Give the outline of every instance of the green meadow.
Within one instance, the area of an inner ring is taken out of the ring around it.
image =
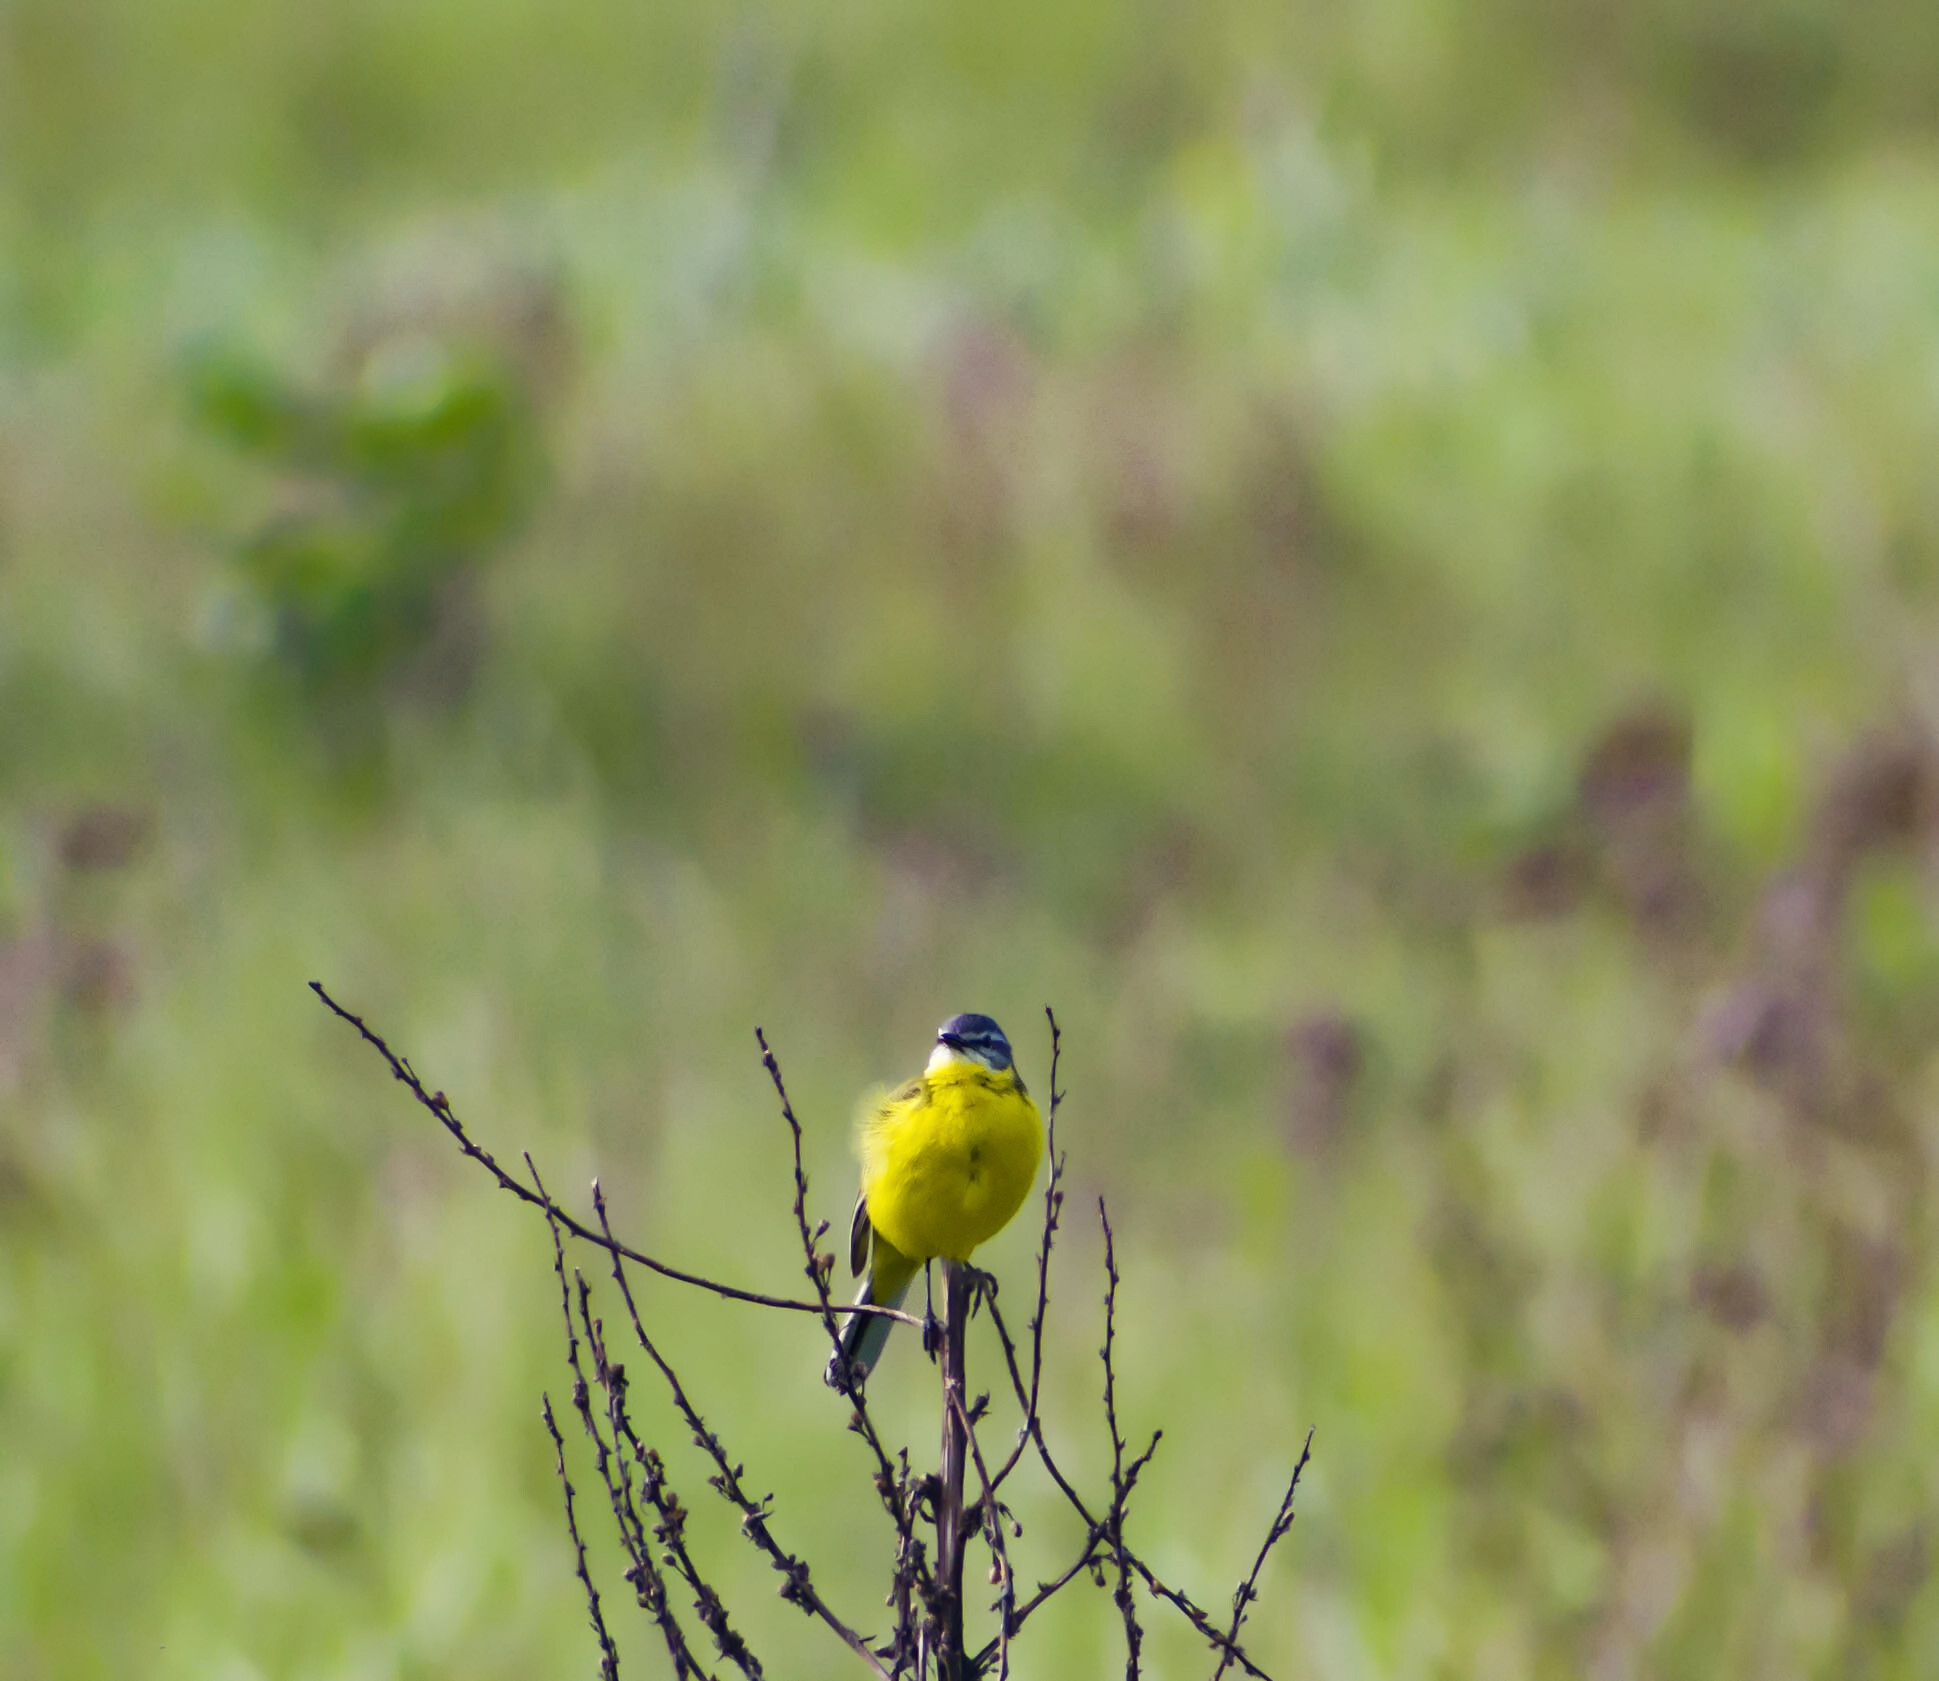
[[[802,1288],[786,1133],[753,1037],[764,1028],[803,1121],[812,1215],[847,1231],[857,1098],[915,1071],[944,1016],[994,1014],[1041,1096],[1058,1015],[1068,1196],[1052,1277],[1046,1431],[1083,1487],[1104,1489],[1102,1196],[1118,1239],[1118,1398],[1127,1436],[1166,1432],[1129,1518],[1152,1567],[1222,1612],[1312,1428],[1314,1456],[1245,1643],[1280,1681],[1906,1679],[1939,1670],[1939,472],[1939,12],[1914,0],[1539,6],[1521,0],[943,6],[352,0],[304,11],[219,0],[20,0],[0,14],[0,1675],[11,1681],[485,1681],[598,1672],[539,1403],[553,1395],[625,1676],[668,1674],[576,1431],[545,1223],[492,1186],[305,984],[368,1016],[488,1146],[583,1211],[597,1176],[622,1236],[663,1259],[763,1292]],[[859,1627],[884,1626],[889,1534],[814,1323],[639,1280],[647,1321],[829,1599]],[[862,1674],[834,1639],[785,1603],[641,1360],[635,1398],[737,1621],[773,1677]],[[1124,1672],[1111,1594],[1080,1581],[1019,1637],[1016,1673],[1065,1681]],[[905,1330],[870,1386],[877,1417],[920,1461],[936,1451],[935,1373]],[[1024,1587],[1065,1568],[1083,1535],[1044,1475],[1012,1483]],[[1145,1604],[1147,1676],[1208,1676],[1215,1661],[1174,1612]],[[979,1256],[1024,1322],[1035,1205]],[[969,1364],[1000,1452],[1017,1420],[983,1329]],[[992,1626],[974,1553],[970,1629]]]

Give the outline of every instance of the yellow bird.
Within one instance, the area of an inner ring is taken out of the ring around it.
[[[961,1261],[1009,1222],[1028,1195],[1042,1158],[1044,1128],[1040,1113],[1014,1066],[1011,1047],[999,1024],[985,1015],[961,1014],[942,1024],[924,1072],[898,1089],[866,1100],[856,1126],[863,1181],[850,1232],[851,1271],[868,1274],[857,1302],[899,1307],[918,1269],[931,1258]],[[850,1314],[826,1376],[835,1385],[838,1361],[846,1361],[857,1380],[865,1378],[878,1359],[894,1321],[880,1315]]]

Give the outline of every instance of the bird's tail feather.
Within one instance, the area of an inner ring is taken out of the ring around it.
[[[832,1356],[824,1375],[830,1387],[840,1387],[837,1378],[838,1364],[845,1362],[855,1382],[865,1380],[877,1362],[896,1322],[880,1314],[851,1314],[846,1317],[837,1354]],[[884,1270],[878,1256],[878,1265],[866,1280],[856,1298],[856,1303],[898,1308],[904,1300],[916,1269],[913,1263],[899,1279],[881,1276]],[[886,1298],[876,1293],[879,1285],[892,1291]]]

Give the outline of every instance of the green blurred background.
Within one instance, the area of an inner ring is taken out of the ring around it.
[[[1934,849],[1939,833],[1939,14],[1927,2],[1402,0],[945,6],[358,0],[305,9],[212,0],[14,0],[0,19],[0,1674],[12,1678],[523,1677],[593,1671],[537,1395],[567,1391],[545,1229],[464,1163],[303,983],[367,1012],[502,1155],[530,1148],[562,1192],[599,1174],[633,1239],[756,1288],[796,1284],[784,1135],[750,1033],[766,1026],[806,1123],[816,1214],[846,1220],[856,1093],[911,1071],[945,1014],[994,1012],[1043,1089],[1049,1002],[1065,1025],[1071,1198],[1054,1299],[1051,1438],[1090,1488],[1105,1476],[1095,1195],[1110,1196],[1120,1240],[1126,1429],[1168,1429],[1132,1521],[1156,1568],[1222,1607],[1310,1424],[1317,1453],[1250,1640],[1279,1677],[1914,1677],[1939,1669],[1939,1277]],[[876,1617],[887,1539],[812,1326],[646,1286],[648,1309],[703,1405],[851,1619]],[[777,1599],[659,1403],[641,1395],[713,1566],[772,1675],[853,1674],[836,1645]],[[1025,1675],[1118,1674],[1114,1609],[1082,1586],[1028,1631]],[[924,1454],[936,1430],[930,1369],[900,1342],[874,1385],[882,1418]],[[1025,1580],[1059,1569],[1079,1539],[1041,1478],[1019,1482]],[[585,1504],[631,1674],[664,1666]],[[1153,1675],[1210,1671],[1188,1630],[1154,1612]],[[985,1253],[1020,1304],[1032,1237],[1022,1221]]]

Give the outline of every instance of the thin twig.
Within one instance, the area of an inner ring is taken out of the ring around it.
[[[835,1303],[828,1286],[830,1270],[817,1247],[821,1231],[810,1229],[807,1207],[808,1184],[803,1161],[803,1129],[794,1112],[779,1063],[758,1025],[754,1033],[792,1141],[793,1213],[803,1252],[806,1272],[815,1293],[835,1358],[831,1364],[837,1389],[851,1405],[850,1430],[862,1438],[875,1462],[874,1485],[897,1537],[896,1571],[891,1598],[896,1612],[896,1627],[891,1648],[898,1664],[915,1639],[913,1606],[917,1598],[932,1598],[935,1588],[923,1550],[915,1536],[915,1509],[905,1462],[900,1475],[886,1450],[868,1408],[864,1385],[840,1356],[841,1333],[834,1317]]]
[[[1136,1554],[1127,1549],[1126,1560],[1151,1592],[1177,1609],[1207,1642],[1222,1653],[1229,1652],[1234,1663],[1255,1681],[1273,1681],[1212,1620],[1189,1596],[1163,1583]],[[1092,1547],[1105,1537],[1104,1525],[1059,1466],[1044,1436],[1040,1415],[1026,1414],[1026,1425],[1039,1462],[1087,1529]],[[985,1298],[1005,1356],[1012,1387],[1021,1406],[1028,1407],[1028,1393],[1019,1363],[1016,1345],[994,1299]],[[1063,1580],[1068,1581],[1091,1559],[1087,1555]],[[1030,1601],[1018,1617],[1035,1608],[1040,1600]]]
[[[932,1591],[926,1549],[912,1520],[906,1528],[898,1528],[890,1592],[886,1599],[895,1612],[895,1630],[889,1653],[895,1673],[900,1676],[913,1656],[920,1652],[920,1634],[915,1605]],[[913,1517],[918,1501],[918,1479],[911,1469],[906,1446],[898,1450],[898,1486],[904,1507]]]
[[[1136,1555],[1129,1555],[1132,1567],[1152,1595],[1166,1601],[1179,1611],[1201,1636],[1256,1681],[1272,1681],[1271,1677],[1251,1660],[1241,1647],[1214,1625],[1209,1616],[1186,1595],[1166,1585]]]
[[[1125,1444],[1118,1422],[1115,1393],[1115,1300],[1120,1278],[1115,1262],[1114,1239],[1103,1197],[1099,1196],[1098,1207],[1104,1237],[1107,1284],[1105,1296],[1105,1341],[1100,1353],[1105,1372],[1104,1399],[1107,1425],[1112,1446],[1112,1500],[1106,1523],[1106,1535],[1115,1558],[1118,1581],[1113,1597],[1121,1613],[1126,1643],[1126,1681],[1139,1681],[1142,1634],[1137,1618],[1131,1568],[1122,1536],[1129,1493],[1124,1464]]]
[[[555,1447],[555,1464],[562,1488],[569,1532],[575,1547],[578,1573],[587,1598],[590,1622],[600,1646],[602,1681],[618,1681],[619,1669],[617,1651],[603,1619],[599,1595],[590,1575],[584,1543],[577,1528],[574,1507],[574,1490],[566,1470],[563,1439],[557,1427],[548,1395],[542,1395],[542,1415]]]
[[[805,1272],[816,1292],[816,1309],[820,1313],[833,1350],[839,1355],[842,1332],[834,1316],[838,1306],[828,1287],[829,1270],[818,1249],[817,1233],[809,1227],[807,1208],[807,1180],[803,1163],[803,1131],[793,1109],[778,1062],[767,1042],[762,1028],[754,1030],[762,1055],[762,1063],[776,1091],[791,1136],[794,1192],[793,1213],[806,1260]],[[853,1426],[868,1444],[876,1460],[879,1475],[893,1480],[892,1465],[868,1414],[861,1384],[855,1382],[845,1363],[838,1359],[834,1364],[839,1390],[855,1408],[856,1417]],[[897,1313],[896,1317],[911,1324],[922,1324],[911,1315]],[[889,1516],[900,1523],[901,1511],[892,1503]]]
[[[1086,1537],[1077,1559],[1054,1581],[1043,1584],[1017,1611],[1007,1626],[1012,1636],[1032,1614],[1098,1558],[1100,1551],[1123,1552],[1125,1561],[1136,1567],[1136,1557],[1122,1543],[1123,1518],[1138,1480],[1154,1456],[1163,1434],[1156,1430],[1146,1448],[1126,1467],[1122,1457],[1125,1444],[1118,1435],[1115,1418],[1114,1369],[1108,1351],[1114,1339],[1113,1298],[1107,1298],[1107,1350],[1107,1416],[1115,1445],[1113,1501],[1103,1518],[1095,1518],[1055,1461],[1042,1434],[1040,1415],[1029,1413],[1025,1424],[1043,1465],[1086,1526]],[[1014,1387],[1022,1394],[1022,1382],[1013,1342],[993,1300],[987,1297]],[[979,1654],[978,1663],[987,1663],[995,1643]]]
[[[616,1245],[606,1245],[613,1258],[613,1276],[621,1291],[638,1344],[660,1372],[675,1406],[697,1444],[717,1468],[709,1484],[742,1513],[742,1530],[784,1578],[781,1597],[819,1619],[871,1666],[882,1681],[889,1681],[889,1675],[864,1638],[837,1616],[814,1588],[807,1563],[784,1550],[768,1528],[770,1496],[757,1501],[747,1493],[741,1481],[742,1468],[732,1462],[723,1445],[698,1412],[674,1370],[646,1332]],[[603,1192],[595,1181],[593,1192],[595,1211],[603,1229],[610,1229]]]
[[[827,1283],[833,1257],[826,1266],[818,1245],[818,1237],[827,1230],[825,1222],[819,1232],[810,1229],[807,1208],[808,1184],[803,1162],[803,1130],[794,1112],[777,1059],[766,1040],[763,1028],[755,1027],[755,1036],[761,1051],[762,1064],[776,1090],[784,1120],[790,1131],[792,1147],[793,1193],[792,1210],[804,1251],[805,1273],[815,1290],[817,1306],[833,1349],[839,1351],[842,1331],[834,1316],[835,1303]]]
[[[1065,1159],[1057,1149],[1056,1124],[1064,1094],[1058,1085],[1061,1051],[1061,1031],[1051,1007],[1045,1007],[1051,1035],[1051,1047],[1047,1118],[1047,1140],[1048,1176],[1044,1194],[1044,1216],[1038,1255],[1036,1304],[1029,1325],[1031,1337],[1031,1374],[1024,1416],[1015,1444],[994,1479],[994,1486],[1000,1487],[1022,1457],[1031,1437],[1030,1421],[1036,1417],[1040,1393],[1044,1329],[1047,1314],[1050,1258],[1063,1202],[1061,1183]]]
[[[504,1169],[490,1152],[469,1137],[444,1093],[427,1091],[410,1065],[361,1019],[336,1002],[318,981],[308,985],[333,1013],[352,1026],[384,1058],[397,1080],[406,1085],[418,1102],[439,1120],[464,1153],[491,1173],[500,1186],[523,1201],[548,1213],[571,1235],[668,1278],[729,1299],[776,1309],[824,1315],[831,1312],[873,1314],[918,1327],[922,1321],[907,1313],[869,1304],[793,1300],[745,1290],[670,1266],[607,1235],[601,1236],[543,1194],[537,1194]]]
[[[983,1648],[975,1661],[980,1671],[998,1653],[1004,1636],[1013,1637],[1033,1612],[1054,1597],[1080,1573],[1094,1562],[1102,1533],[1094,1532],[1087,1537],[1084,1549],[1074,1563],[1058,1577],[1047,1583],[1040,1582],[1034,1594],[1000,1624],[1000,1634]]]
[[[615,1395],[599,1325],[592,1313],[585,1279],[575,1272],[579,1292],[577,1324],[557,1222],[548,1220],[567,1342],[567,1359],[573,1378],[572,1401],[594,1450],[596,1469],[607,1491],[620,1541],[630,1563],[626,1572],[639,1604],[660,1628],[678,1681],[701,1674],[668,1600],[664,1579],[657,1567],[634,1500],[624,1458],[617,1451],[618,1429],[611,1446],[596,1422],[579,1350],[581,1327],[593,1352],[595,1377],[607,1397],[609,1420],[616,1420]],[[529,1152],[524,1159],[542,1195],[544,1188]]]
[[[587,1342],[592,1351],[597,1380],[606,1399],[606,1412],[613,1432],[610,1451],[594,1420],[582,1379],[574,1393],[598,1453],[600,1473],[608,1485],[621,1537],[632,1561],[627,1574],[641,1604],[662,1630],[677,1681],[710,1681],[694,1655],[673,1609],[664,1575],[657,1567],[634,1496],[628,1462],[619,1445],[631,1427],[623,1412],[624,1371],[607,1360],[602,1323],[592,1311],[590,1289],[583,1275],[575,1269],[576,1307]]]
[[[608,1358],[601,1322],[591,1314],[589,1289],[583,1276],[575,1271],[580,1319],[593,1350],[597,1377],[606,1397],[615,1455],[633,1532],[628,1551],[637,1549],[635,1569],[643,1603],[653,1613],[648,1584],[663,1604],[666,1591],[650,1560],[650,1550],[633,1496],[627,1462],[619,1450],[623,1442],[641,1473],[641,1490],[657,1516],[653,1536],[666,1550],[662,1558],[693,1592],[695,1612],[712,1637],[718,1651],[752,1681],[763,1681],[762,1667],[732,1623],[718,1592],[703,1578],[685,1543],[686,1509],[666,1477],[663,1460],[639,1438],[625,1407],[628,1382],[625,1366]],[[563,1281],[563,1259],[556,1224],[553,1228],[556,1261]],[[539,1181],[537,1169],[526,1155],[536,1185]],[[682,1660],[675,1655],[676,1673]]]
[[[661,1456],[642,1442],[628,1420],[621,1419],[617,1427],[641,1471],[641,1490],[656,1512],[655,1538],[667,1548],[667,1563],[687,1582],[695,1597],[695,1611],[723,1656],[740,1668],[750,1681],[759,1681],[764,1671],[730,1621],[725,1604],[714,1589],[699,1574],[684,1541],[688,1511],[668,1482]],[[623,1369],[615,1366],[615,1374],[623,1380]]]
[[[1257,1597],[1257,1582],[1271,1551],[1290,1530],[1294,1519],[1294,1500],[1301,1476],[1310,1456],[1313,1431],[1309,1428],[1299,1459],[1294,1468],[1287,1489],[1249,1573],[1234,1594],[1232,1618],[1227,1631],[1227,1645],[1211,1681],[1222,1681],[1232,1661],[1232,1652],[1250,1605]]]
[[[1059,1467],[1044,1438],[1040,1414],[1031,1407],[1028,1392],[1019,1366],[1016,1345],[1007,1328],[996,1299],[986,1296],[985,1301],[1004,1353],[1013,1391],[1024,1412],[1024,1429],[1041,1463],[1067,1501],[1090,1529],[1098,1526],[1084,1500]]]

